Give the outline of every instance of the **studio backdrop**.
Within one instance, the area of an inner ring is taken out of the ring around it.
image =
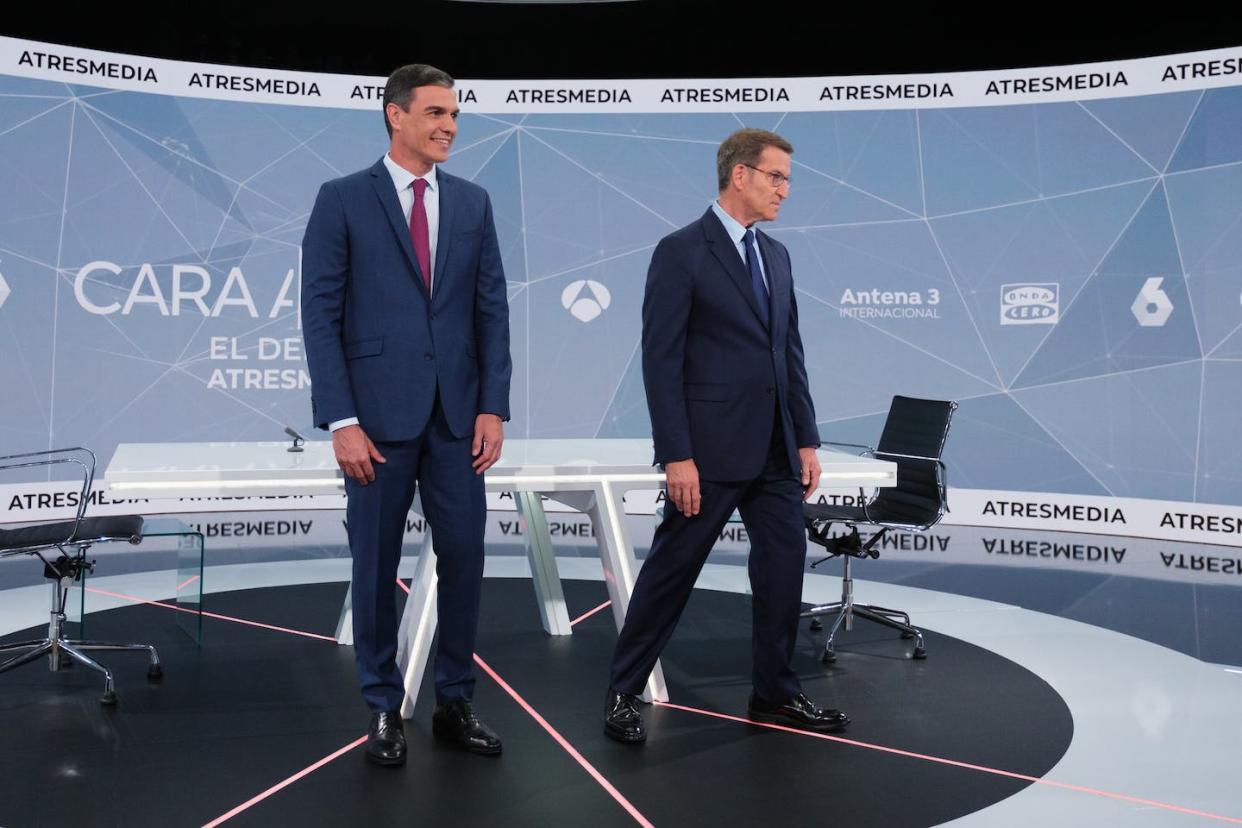
[[[715,148],[741,125],[777,130],[795,146],[791,194],[769,232],[789,247],[813,396],[822,439],[874,444],[894,393],[959,401],[948,450],[954,522],[1242,544],[1242,49],[1083,66],[901,77],[635,81],[459,81],[460,131],[446,170],[484,186],[491,194],[508,283],[514,368],[510,437],[649,437],[639,358],[640,308],[650,252],[661,237],[701,215],[715,196]],[[84,444],[106,461],[120,442],[278,440],[286,424],[310,434],[310,394],[299,321],[300,241],[319,184],[376,162],[387,146],[380,105],[383,80],[164,61],[0,38],[0,454]],[[66,503],[29,494],[72,488],[18,480],[0,491],[0,520],[29,520]]]

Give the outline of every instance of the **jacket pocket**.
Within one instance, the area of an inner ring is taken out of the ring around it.
[[[378,355],[382,353],[383,347],[383,337],[374,338],[355,341],[344,345],[344,354],[346,359],[354,359],[358,358]]]

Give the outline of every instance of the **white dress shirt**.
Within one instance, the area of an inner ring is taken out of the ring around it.
[[[433,165],[431,169],[423,178],[428,182],[423,199],[428,222],[430,259],[432,273],[427,276],[434,290],[434,265],[436,257],[439,220],[439,196],[437,174],[437,168]],[[417,176],[395,163],[387,153],[382,160],[394,183],[407,227],[409,226],[414,197],[412,183]]]
[[[713,201],[711,207],[722,223],[727,234],[734,243],[735,248],[738,252],[744,265],[746,261],[744,238],[745,233],[748,228],[744,226],[731,216],[720,206],[718,201]],[[754,242],[760,272],[766,287],[770,288],[763,261],[763,257],[759,254],[757,233]]]

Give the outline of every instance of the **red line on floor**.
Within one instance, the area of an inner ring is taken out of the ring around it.
[[[778,725],[758,722],[745,718],[687,706],[657,701],[658,706],[715,718],[926,761],[1147,806],[1242,825],[1242,819],[1130,795],[1083,786],[881,745]],[[474,661],[510,696],[642,826],[653,828],[650,822],[557,731],[480,657],[475,653]],[[213,828],[365,742],[364,735],[207,824],[203,828]],[[226,621],[338,643],[336,638],[214,613],[202,611],[203,616]],[[86,591],[133,602],[193,614],[198,611],[161,602],[87,586]],[[607,601],[571,621],[571,627],[610,606],[612,601]],[[411,589],[398,578],[397,583],[408,595]],[[192,582],[192,578],[177,588]]]
[[[339,643],[335,637],[327,636],[279,626],[267,624],[206,611],[202,611],[201,615],[205,617],[292,634],[327,641],[334,643]],[[198,611],[158,601],[113,592],[95,587],[86,587],[86,591],[133,602],[188,613],[198,613]]]
[[[658,706],[745,724],[843,744],[985,773],[1026,781],[1033,783],[1100,796],[1241,825],[1242,819],[1184,807],[1124,794],[1081,786],[951,759],[913,752],[836,736],[754,721],[749,719],[671,703],[656,701]]]
[[[476,653],[473,660],[485,672],[539,724],[586,772],[644,828],[653,828],[652,824],[591,764],[527,702],[485,662]]]
[[[355,748],[366,742],[368,736],[364,735],[354,741],[333,752],[254,797],[204,825],[203,828],[213,828],[255,805]]]
[[[183,589],[188,586],[195,581],[199,579],[199,575],[195,575],[185,581],[177,586],[176,591],[179,592]]]
[[[583,614],[570,622],[571,627],[575,625],[610,606],[612,602],[610,600],[603,603],[591,610]]]

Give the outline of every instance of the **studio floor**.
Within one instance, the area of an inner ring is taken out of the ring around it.
[[[201,647],[183,633],[168,602],[176,577],[164,570],[97,576],[88,585],[86,627],[91,638],[140,640],[158,646],[166,677],[149,685],[142,655],[102,654],[116,676],[118,706],[100,706],[101,679],[83,668],[52,674],[41,661],[0,676],[0,825],[341,825],[397,822],[425,825],[781,825],[1154,826],[1242,823],[1242,794],[1229,781],[1242,730],[1235,714],[1242,676],[1227,658],[1240,626],[1225,608],[1237,591],[1204,597],[1194,635],[1156,644],[1142,623],[1107,605],[1129,605],[1162,586],[1076,580],[1073,573],[1026,575],[1019,591],[1008,569],[986,576],[962,567],[866,562],[880,579],[855,582],[858,601],[906,609],[926,635],[928,658],[912,660],[910,643],[863,621],[839,640],[836,662],[821,664],[822,634],[803,628],[796,661],[808,696],[848,712],[854,721],[841,735],[812,735],[749,723],[749,600],[745,569],[727,555],[708,565],[663,661],[671,702],[644,708],[651,736],[641,747],[616,744],[602,734],[602,705],[615,629],[599,562],[587,556],[558,559],[574,634],[550,638],[541,627],[524,556],[489,556],[477,656],[477,708],[504,739],[504,755],[485,759],[434,742],[426,686],[407,727],[410,761],[396,770],[368,765],[361,749],[368,716],[356,690],[352,650],[333,639],[348,576],[348,561],[341,557],[208,566]],[[0,591],[0,642],[37,637],[47,610],[47,586],[31,583]],[[835,565],[808,573],[804,599],[831,602],[841,591]],[[1162,593],[1147,614],[1177,613],[1181,600]],[[1108,617],[1110,625],[1075,620],[1074,615]]]

